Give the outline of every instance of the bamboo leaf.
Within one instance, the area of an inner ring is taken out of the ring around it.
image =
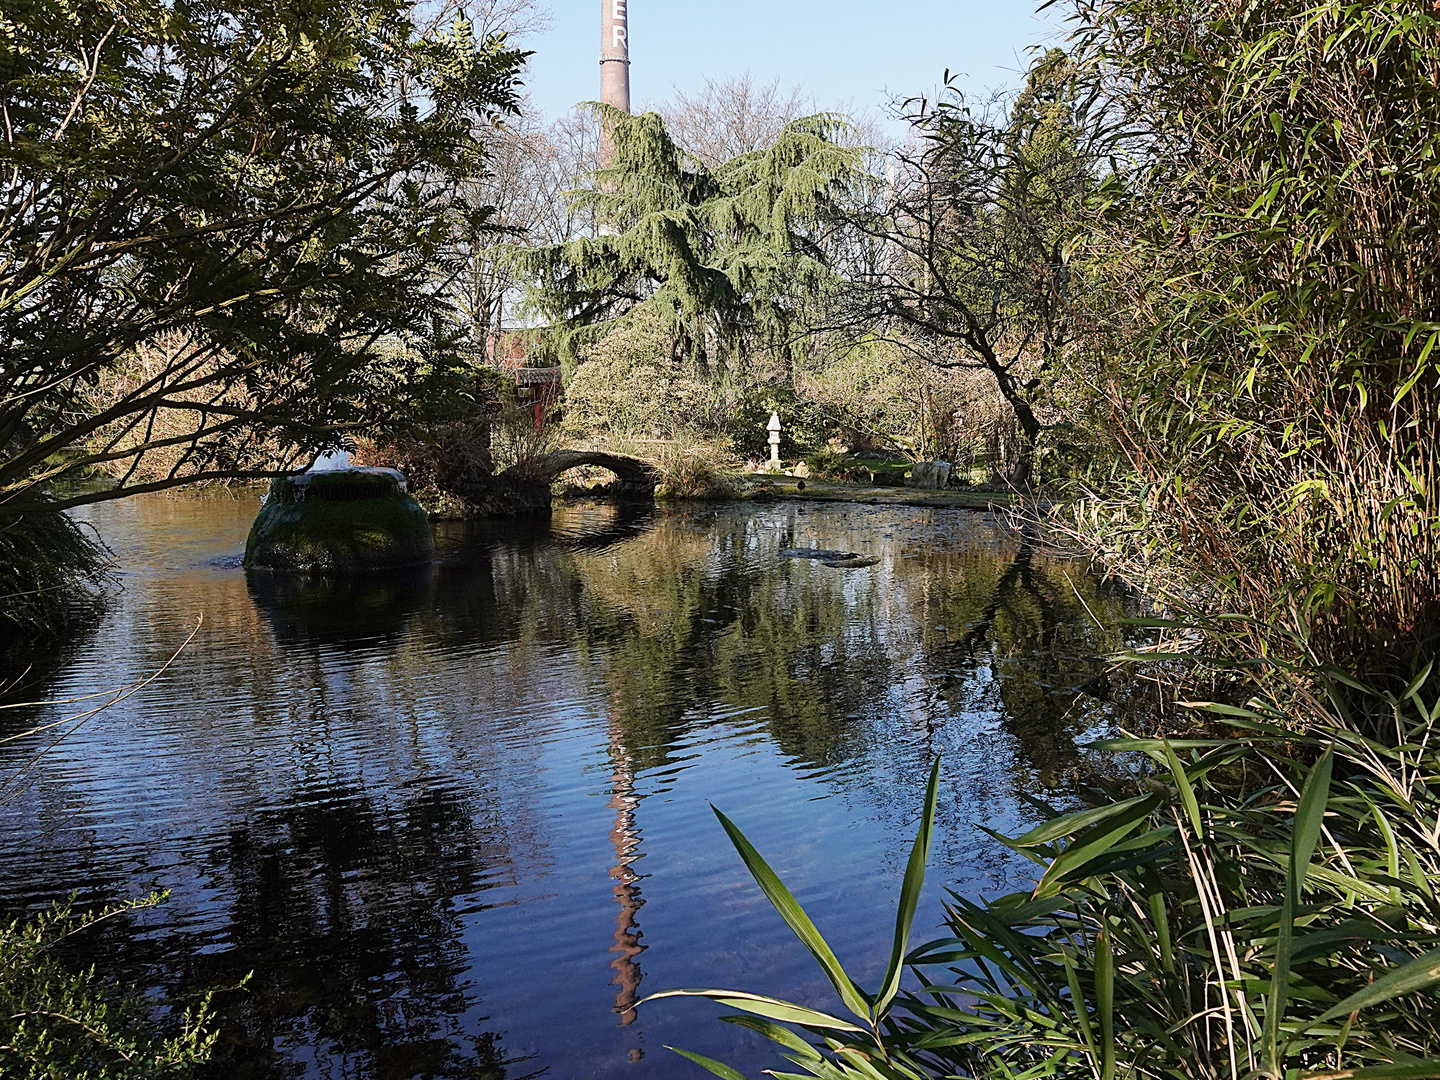
[[[742,1074],[730,1066],[701,1055],[672,1046],[666,1045],[666,1048],[695,1063],[725,1080],[747,1080]]]
[[[1039,899],[1054,895],[1060,891],[1068,874],[1084,866],[1116,845],[1143,822],[1159,802],[1159,796],[1151,795],[1132,805],[1127,812],[1080,835],[1058,856],[1053,860],[1034,890],[1033,897]]]
[[[755,1016],[739,1015],[720,1016],[722,1021],[753,1030],[807,1058],[819,1059],[820,1053],[806,1041],[789,1029],[771,1020]]]
[[[1066,975],[1067,983],[1070,993],[1070,1003],[1075,1014],[1079,1033],[1093,1060],[1100,1056],[1095,1042],[1085,998],[1081,988],[1078,975],[1068,947],[1061,944],[1059,951]]]
[[[1427,1080],[1434,1077],[1440,1077],[1440,1058],[1431,1060],[1371,1066],[1345,1070],[1301,1074],[1301,1080]]]
[[[1292,852],[1292,868],[1302,871],[1295,882],[1297,890],[1303,885],[1303,871],[1308,868],[1321,835],[1324,815],[1328,801],[1333,764],[1333,749],[1329,749],[1316,764],[1303,790],[1296,810]]]
[[[867,1033],[865,1029],[828,1014],[776,999],[739,991],[708,989],[684,989],[659,992],[643,999],[641,1003],[668,997],[701,997],[716,1001],[722,1005],[785,1022],[820,1028],[861,1033]]]
[[[1265,1016],[1263,1035],[1264,1054],[1271,1076],[1282,1076],[1284,1064],[1278,1042],[1279,1030],[1286,1009],[1293,950],[1294,921],[1299,902],[1301,888],[1322,831],[1324,815],[1328,801],[1333,764],[1333,749],[1329,749],[1319,760],[1305,783],[1295,812],[1285,897],[1280,912],[1275,959],[1272,969],[1270,997]]]
[[[1116,1065],[1115,1051],[1114,996],[1115,966],[1109,931],[1104,929],[1097,935],[1095,946],[1094,971],[1095,975],[1097,1012],[1100,1025],[1101,1080],[1114,1080]]]
[[[1311,1026],[1379,1004],[1401,995],[1426,989],[1440,981],[1440,949],[1436,949],[1393,970],[1343,1000],[1306,1026]]]
[[[833,951],[805,912],[779,878],[734,824],[719,809],[711,807],[755,880],[777,911],[811,954],[819,962],[847,1008],[858,1017],[868,1020],[871,1015],[869,1006],[850,979]]]
[[[875,1019],[883,1016],[898,991],[908,942],[908,937],[923,885],[931,838],[938,787],[940,760],[937,756],[930,772],[920,826],[905,870],[897,913],[893,946],[888,968],[874,1007]]]
[[[1145,801],[1152,796],[1138,796],[1121,802],[1064,815],[1042,823],[1012,841],[1014,845],[1028,847],[1051,842],[1069,835],[1123,813],[1128,809]]]
[[[1205,835],[1197,799],[1185,769],[1168,740],[1163,740],[1165,758],[1175,782],[1188,818],[1197,837]]]

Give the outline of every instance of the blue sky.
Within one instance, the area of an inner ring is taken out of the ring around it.
[[[728,3],[687,0],[629,0],[629,22],[632,64],[632,97],[636,106],[670,97],[673,86],[688,90],[700,87],[706,76],[727,76],[750,70],[759,80],[779,76],[785,85],[800,82],[825,108],[847,101],[855,108],[881,109],[892,96],[906,97],[936,87],[946,69],[962,73],[964,87],[974,92],[1018,83],[1029,45],[1057,41],[1057,15],[1037,16],[1035,0],[889,0],[883,3],[861,3],[856,0],[732,0]],[[523,46],[535,50],[527,83],[534,102],[545,115],[555,116],[578,102],[598,97],[600,0],[549,0],[553,28],[526,39]]]

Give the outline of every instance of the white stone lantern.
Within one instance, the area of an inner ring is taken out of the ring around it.
[[[767,424],[768,440],[770,447],[770,464],[772,468],[778,470],[781,464],[779,453],[781,434],[781,422],[777,412],[773,412]]]

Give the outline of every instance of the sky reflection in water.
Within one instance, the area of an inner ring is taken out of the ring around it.
[[[732,1062],[751,1075],[779,1063],[765,1044],[694,1000],[634,1005],[647,992],[698,985],[759,990],[831,1008],[829,986],[751,882],[708,808],[713,803],[735,819],[786,880],[863,984],[882,972],[899,877],[932,755],[944,754],[940,825],[917,938],[938,926],[942,885],[970,894],[995,891],[1025,872],[976,825],[1017,832],[1032,818],[1015,793],[1063,789],[1079,758],[1074,740],[1108,721],[1109,706],[1076,689],[1099,675],[1128,602],[1072,564],[1034,550],[987,516],[957,511],[809,504],[625,511],[612,507],[562,507],[551,526],[443,527],[437,568],[377,581],[329,585],[246,575],[236,566],[255,499],[140,497],[90,512],[122,563],[124,589],[102,626],[26,689],[53,699],[119,685],[157,667],[205,615],[197,639],[157,682],[84,726],[43,758],[22,796],[1,807],[0,907],[18,911],[78,891],[85,904],[172,888],[162,908],[96,930],[83,951],[123,978],[173,996],[231,984],[253,970],[249,989],[218,996],[225,1031],[215,1077],[675,1077],[704,1074],[662,1049],[667,1042]],[[778,554],[791,547],[832,548],[879,556],[877,566],[846,570]],[[24,739],[0,748],[6,774],[39,747]],[[54,708],[10,717],[8,725],[61,715]]]

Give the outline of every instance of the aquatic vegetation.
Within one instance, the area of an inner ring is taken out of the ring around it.
[[[695,499],[727,499],[736,497],[738,488],[731,470],[730,456],[723,449],[702,443],[684,447],[670,443],[651,450],[646,456],[661,478],[655,493],[660,498]]]
[[[758,1031],[792,1051],[785,1056],[814,1075],[835,1077],[885,1075],[872,1070],[852,1071],[850,1061],[888,1063],[887,1026],[890,1010],[898,999],[911,926],[918,904],[931,840],[941,764],[937,758],[930,770],[920,827],[907,862],[896,919],[892,952],[878,993],[865,994],[845,971],[836,955],[788,889],[730,819],[716,808],[715,813],[752,876],[780,915],[819,964],[855,1022],[784,1001],[752,993],[723,990],[673,990],[651,995],[645,1001],[669,997],[695,996],[708,998],[745,1013],[722,1018]],[[743,1080],[740,1073],[719,1062],[682,1049],[671,1049],[727,1080]],[[798,1026],[822,1039],[822,1050],[796,1035],[785,1024]],[[891,1076],[921,1076],[907,1067],[906,1072],[889,1071]]]
[[[868,556],[853,552],[825,549],[801,548],[803,549],[785,549],[780,552],[781,557],[813,560],[823,565],[838,568],[861,568],[878,564],[880,560],[877,556]]]
[[[934,805],[933,781],[901,893],[894,958],[878,993],[861,992],[779,881],[731,823],[721,820],[758,884],[828,974],[854,1020],[749,993],[715,990],[671,992],[709,997],[745,1014],[724,1017],[772,1037],[807,1075],[830,1078],[1081,1076],[1097,1078],[1418,1077],[1440,1076],[1440,912],[1432,882],[1440,877],[1440,798],[1430,781],[1440,770],[1434,734],[1440,708],[1428,668],[1401,696],[1387,695],[1332,676],[1331,719],[1299,735],[1273,704],[1208,707],[1231,727],[1224,737],[1178,741],[1118,738],[1096,749],[1145,754],[1152,765],[1126,790],[1077,813],[1056,814],[1008,844],[1043,868],[1033,889],[978,903],[952,893],[945,913],[951,935],[922,945],[902,957],[920,981],[916,990],[897,992],[900,953],[914,909]],[[1357,696],[1393,718],[1393,737],[1382,742],[1361,734],[1347,704]],[[718,1076],[740,1077],[726,1065],[686,1054]]]

